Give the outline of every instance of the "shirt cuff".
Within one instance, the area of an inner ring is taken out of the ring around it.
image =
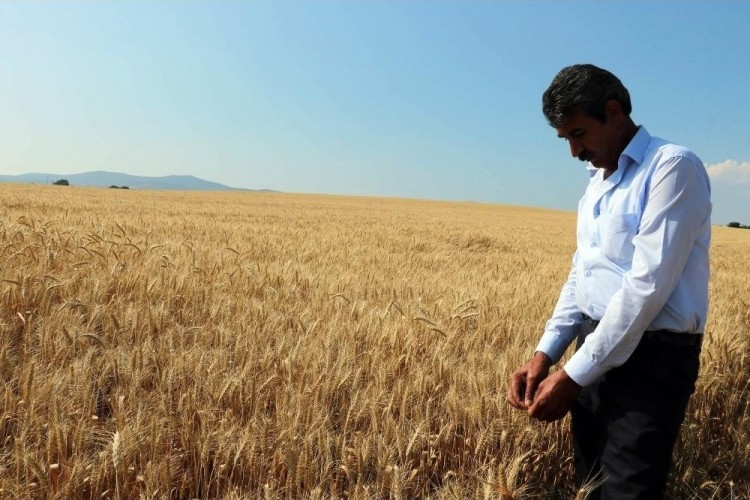
[[[543,332],[543,334],[535,350],[536,351],[540,351],[549,356],[553,363],[557,363],[563,355],[569,344],[569,343],[562,339],[556,332],[550,331]]]
[[[608,371],[597,364],[589,358],[583,347],[575,353],[565,365],[564,369],[568,376],[575,382],[582,387],[589,386]]]

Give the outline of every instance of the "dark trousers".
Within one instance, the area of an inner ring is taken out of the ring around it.
[[[651,500],[663,498],[674,445],[685,414],[687,403],[694,390],[699,366],[700,343],[693,345],[672,345],[668,341],[677,335],[659,337],[660,331],[645,336],[626,363],[608,372],[591,386],[583,388],[571,412],[577,489],[598,479],[604,482],[589,495],[588,499],[603,500],[646,499]],[[597,323],[587,320],[578,338],[578,348],[585,337],[595,329]]]

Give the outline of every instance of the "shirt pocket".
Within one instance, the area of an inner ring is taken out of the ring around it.
[[[602,214],[603,219],[600,227],[601,249],[604,256],[619,266],[625,269],[631,269],[634,247],[632,241],[636,234],[638,229],[639,218],[637,213],[627,213],[625,214]]]

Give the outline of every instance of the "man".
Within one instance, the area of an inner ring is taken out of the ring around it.
[[[632,121],[630,95],[616,75],[592,65],[573,65],[559,72],[543,96],[543,111],[548,121],[569,144],[572,156],[589,163],[590,181],[578,207],[577,246],[570,273],[532,359],[511,375],[508,403],[541,421],[554,421],[571,411],[577,487],[598,478],[602,484],[588,498],[615,499],[657,499],[663,497],[674,444],[697,376],[701,341],[707,319],[711,201],[709,179],[701,160],[688,149],[651,136]],[[548,371],[575,339],[578,349],[563,368],[550,375]]]

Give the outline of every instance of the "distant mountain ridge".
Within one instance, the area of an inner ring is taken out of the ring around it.
[[[190,175],[174,175],[158,177],[138,176],[115,172],[99,171],[94,171],[76,174],[59,174],[31,173],[16,175],[0,175],[0,182],[28,183],[39,184],[50,184],[61,179],[67,179],[72,186],[97,186],[101,187],[118,186],[126,186],[131,189],[154,190],[201,190],[206,191],[245,190],[206,180]],[[260,189],[256,191],[272,191],[265,189]]]

